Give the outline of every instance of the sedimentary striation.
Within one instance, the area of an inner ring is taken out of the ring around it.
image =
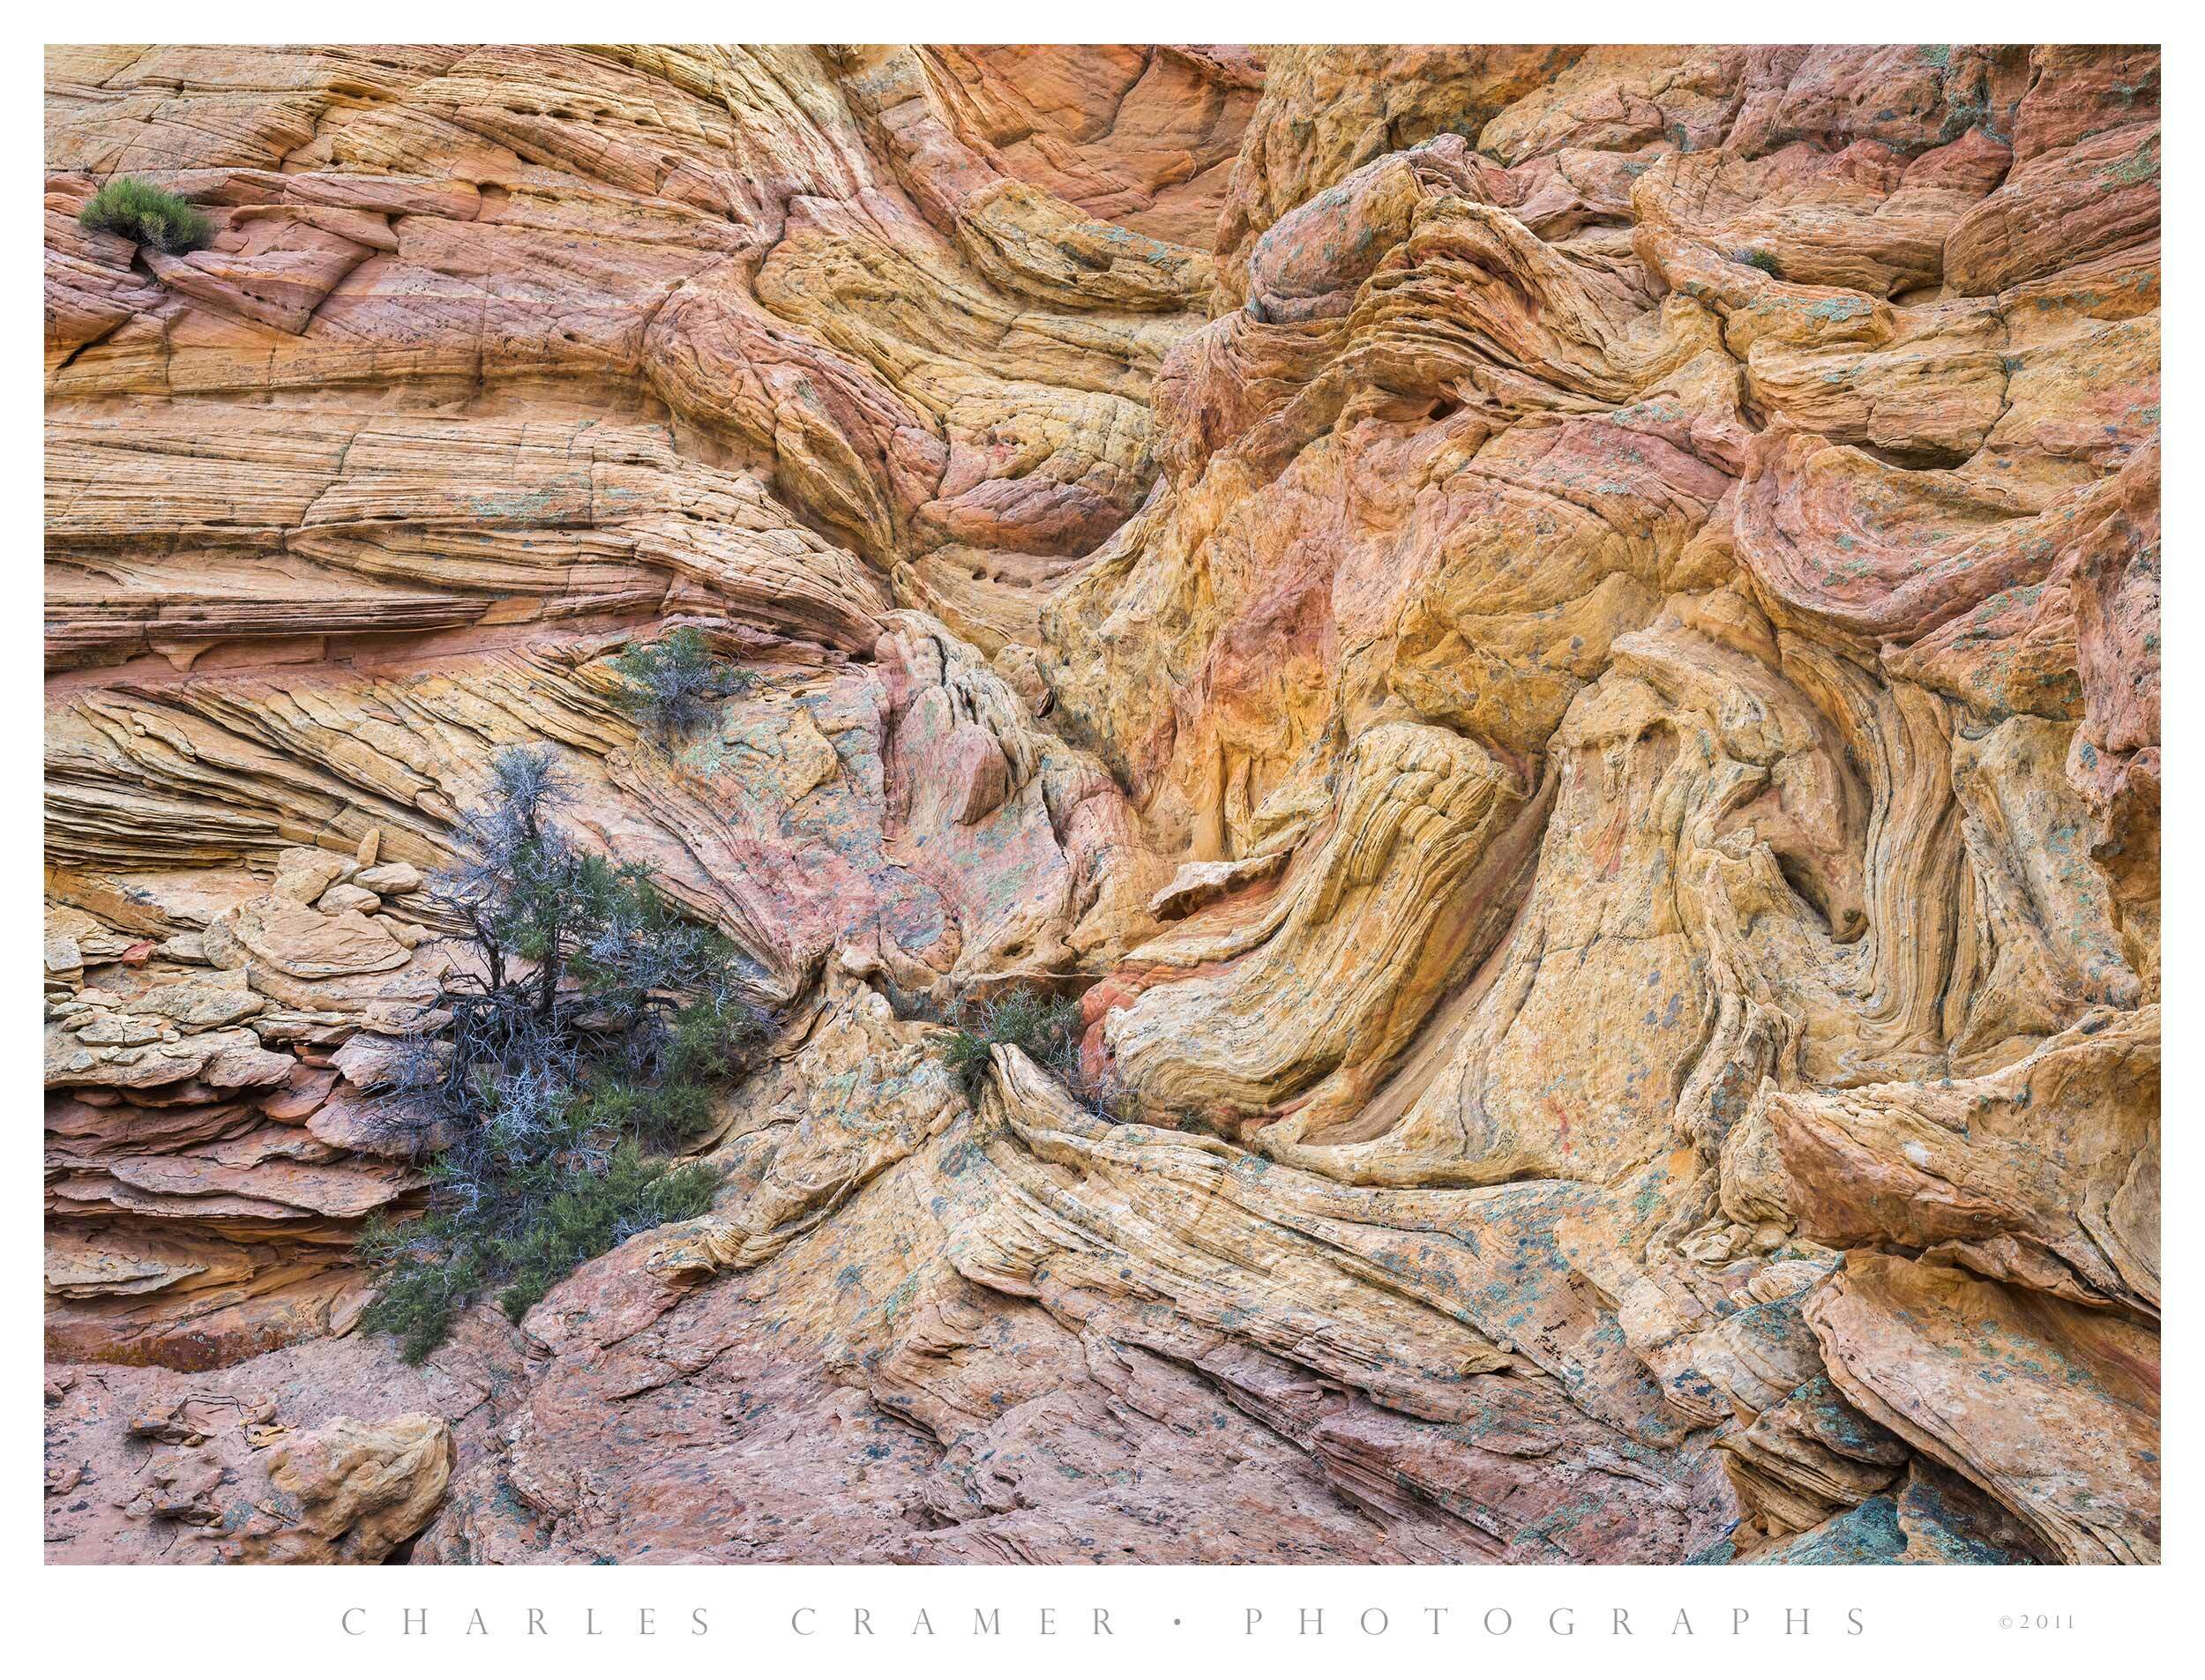
[[[47,60],[47,1537],[55,1559],[482,1562],[806,1560],[2149,1562],[2158,1557],[2159,60],[2156,49],[2093,48],[56,48]],[[455,959],[427,882],[499,746],[549,743],[580,790],[571,825],[729,937],[779,1032],[700,1149],[727,1176],[709,1216],[632,1237],[512,1323],[485,1304],[419,1370],[360,1331],[362,1223],[422,1205],[422,1152],[384,1098],[393,1048]],[[638,735],[608,661],[633,638],[689,624],[743,676],[706,728],[673,748]],[[1082,1000],[1078,1079],[1001,1047],[974,1098],[941,1061],[944,1013],[1023,984]],[[213,243],[170,256],[75,220],[118,174],[198,202]]]

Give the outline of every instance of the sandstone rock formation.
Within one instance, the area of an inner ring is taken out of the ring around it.
[[[59,48],[47,61],[47,1554],[64,1560],[2149,1562],[2158,1557],[2159,57],[2156,49],[2066,47],[774,48]],[[433,1147],[385,1097],[393,1049],[456,959],[426,881],[499,746],[549,743],[579,789],[572,825],[730,937],[780,1032],[699,1148],[727,1175],[714,1211],[590,1262],[514,1326],[486,1304],[419,1370],[360,1331],[363,1222],[418,1208]],[[941,1062],[944,1012],[1024,984],[1082,1000],[1079,1078],[1000,1046],[974,1101]],[[611,655],[683,623],[742,676],[708,727],[669,747],[621,712]],[[171,257],[76,221],[100,183],[125,173],[197,200],[214,243]]]

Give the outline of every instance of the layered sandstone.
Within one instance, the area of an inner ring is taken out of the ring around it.
[[[2148,1562],[2158,1557],[2159,55],[2104,48],[56,48],[47,95],[48,1555],[76,1559]],[[358,1331],[362,1223],[420,1206],[422,1146],[382,1094],[391,1049],[454,959],[426,881],[499,746],[549,743],[579,787],[575,828],[729,936],[780,1032],[701,1149],[728,1176],[714,1213],[591,1262],[515,1326],[486,1305],[420,1370]],[[1083,999],[1078,1090],[1005,1046],[974,1102],[939,1060],[944,1011],[1023,983]],[[709,727],[667,748],[622,714],[610,655],[685,623],[740,675]],[[172,258],[76,222],[101,181],[127,172],[198,200],[215,242]]]

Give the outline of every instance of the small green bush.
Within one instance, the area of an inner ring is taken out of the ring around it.
[[[1778,260],[1771,253],[1753,248],[1742,248],[1730,253],[1730,260],[1755,268],[1773,278],[1782,278]]]
[[[940,1057],[956,1076],[968,1101],[976,1101],[989,1069],[991,1042],[983,1033],[960,1026],[942,1046]]]
[[[663,743],[681,738],[703,724],[711,716],[711,704],[739,687],[735,674],[714,657],[701,631],[685,625],[654,643],[631,646],[611,661],[624,681],[615,701],[647,732]]]
[[[1053,997],[1023,986],[987,1003],[969,1012],[941,1049],[942,1058],[956,1074],[968,1101],[976,1101],[988,1075],[991,1047],[999,1043],[1015,1044],[1039,1065],[1064,1079],[1077,1073],[1081,1012],[1077,1000]]]
[[[115,177],[99,189],[79,213],[79,223],[89,230],[113,233],[173,256],[204,249],[213,240],[213,226],[204,212],[183,198],[134,177]]]

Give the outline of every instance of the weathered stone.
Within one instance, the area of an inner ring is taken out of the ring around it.
[[[363,868],[354,878],[351,885],[374,894],[387,896],[404,896],[419,891],[422,883],[422,872],[411,864],[400,861]]]

